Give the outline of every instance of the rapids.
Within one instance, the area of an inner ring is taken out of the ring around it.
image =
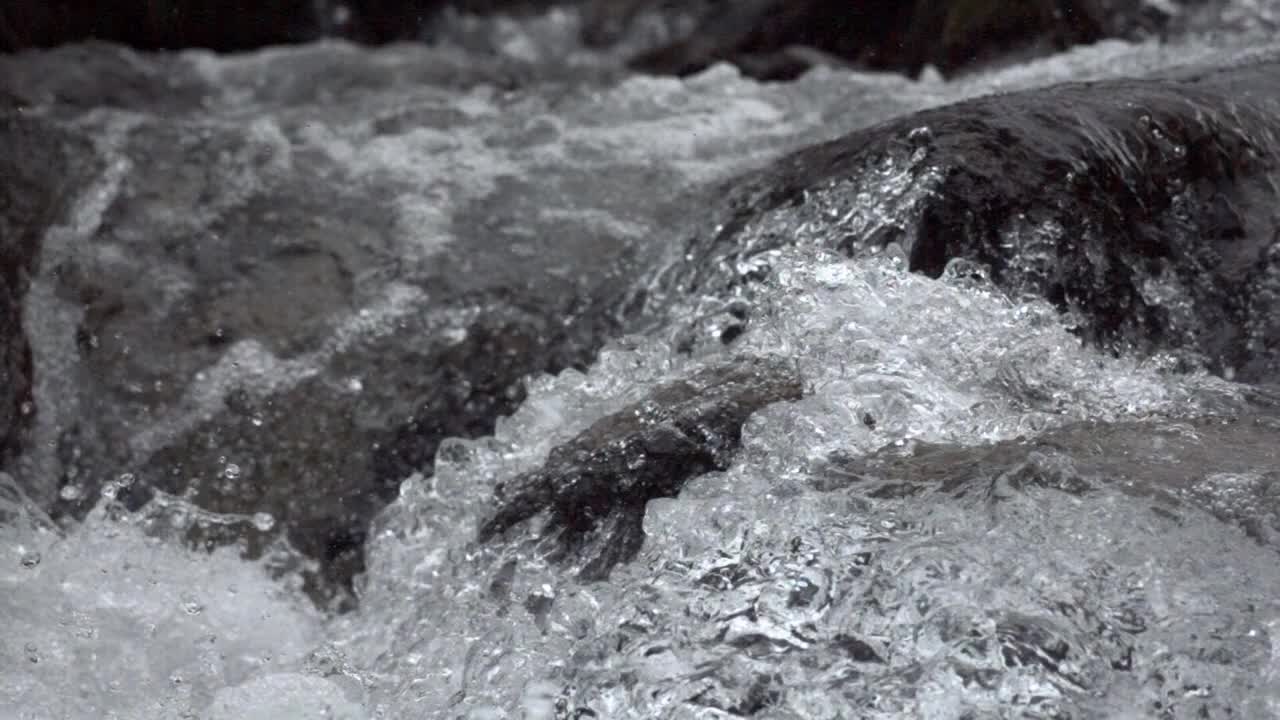
[[[684,298],[642,331],[611,341],[587,369],[532,376],[526,400],[487,437],[444,441],[431,476],[410,474],[370,529],[356,610],[336,616],[317,611],[302,591],[297,569],[309,562],[283,543],[252,562],[228,546],[209,553],[186,548],[180,539],[190,526],[270,527],[271,516],[210,513],[164,493],[134,512],[116,499],[134,480],[126,474],[107,484],[85,523],[61,531],[2,473],[0,485],[0,717],[141,720],[263,718],[814,718],[1280,718],[1280,535],[1273,440],[1280,416],[1260,393],[1163,354],[1115,357],[1084,344],[1070,332],[1073,320],[1036,297],[1007,295],[962,260],[934,279],[907,272],[900,247],[851,258],[826,250],[821,237],[769,252],[767,277],[735,299],[753,318],[732,345],[687,341],[692,329],[722,321],[724,298]],[[803,400],[769,406],[746,422],[741,448],[726,469],[695,477],[677,496],[648,503],[641,554],[602,582],[585,583],[540,550],[537,519],[486,545],[475,541],[497,484],[539,466],[554,447],[655,387],[737,354],[778,357],[794,363],[807,388]],[[599,107],[642,107],[652,118],[620,118],[606,140],[620,153],[693,156],[753,124],[830,136],[900,114],[983,94],[1062,81],[1141,74],[1185,63],[1223,61],[1222,45],[1201,37],[1172,46],[1107,43],[946,83],[816,69],[786,90],[744,79],[725,65],[681,81],[632,78],[599,93]],[[957,473],[949,482],[912,484],[913,476],[850,474],[848,464],[862,458],[907,458],[927,447],[980,448],[1057,437],[995,473]],[[1153,438],[1208,470],[1197,483],[1166,483],[1145,468],[1137,445]],[[719,178],[760,162],[769,152],[746,146],[732,159],[691,162],[690,178]],[[889,176],[865,191],[869,205],[892,216],[903,189]],[[1126,484],[1087,470],[1102,444],[1120,474],[1143,478]],[[203,60],[209,72],[233,74],[254,61],[252,56]],[[723,119],[661,124],[694,115],[730,96]],[[451,151],[480,168],[491,152],[479,143]],[[532,54],[545,26],[509,43]],[[846,111],[834,118],[828,92],[839,92]],[[384,152],[412,154],[412,137]]]

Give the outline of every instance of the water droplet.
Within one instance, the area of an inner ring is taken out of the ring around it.
[[[205,608],[194,595],[182,595],[182,609],[189,615],[195,616],[200,614]]]
[[[225,465],[222,473],[225,478],[231,480],[235,480],[241,477],[242,473],[241,467],[235,463],[229,463]]]
[[[252,522],[255,528],[263,532],[268,532],[274,527],[275,521],[274,517],[271,513],[263,512],[258,512],[253,515]]]

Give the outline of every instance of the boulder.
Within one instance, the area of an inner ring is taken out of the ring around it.
[[[497,487],[498,510],[481,526],[478,536],[482,543],[545,510],[550,513],[541,535],[555,539],[563,558],[581,563],[579,574],[585,581],[605,578],[616,564],[631,560],[643,545],[645,506],[650,499],[676,496],[688,479],[713,470],[725,469],[741,441],[742,426],[752,413],[772,403],[799,399],[803,393],[803,382],[793,364],[780,358],[745,357],[726,361],[654,388],[641,400],[602,418],[570,441],[553,449],[542,467]]]
[[[987,277],[1012,295],[1039,294],[1069,313],[1083,338],[1116,352],[1171,351],[1228,377],[1254,381],[1280,378],[1280,216],[1276,211],[1280,177],[1280,60],[1256,55],[1219,69],[1171,72],[1156,78],[1069,84],[984,97],[905,116],[799,152],[732,185],[706,230],[689,239],[662,284],[670,298],[742,288],[767,270],[769,252],[787,244],[809,244],[851,254],[899,251],[911,269],[937,277],[947,269]]]
[[[790,99],[741,98],[737,78],[689,94],[679,83],[642,79],[621,87],[506,94],[499,89],[502,66],[419,45],[366,50],[335,42],[224,58],[201,52],[147,55],[98,43],[0,59],[0,76],[15,102],[0,138],[15,177],[39,181],[7,184],[5,253],[21,251],[14,287],[26,315],[35,386],[27,436],[13,472],[31,496],[63,520],[81,517],[107,493],[201,543],[242,542],[256,556],[282,536],[319,566],[308,578],[316,597],[341,597],[360,566],[367,524],[412,472],[428,472],[443,438],[483,436],[522,399],[525,377],[587,365],[602,342],[631,326],[655,239],[692,223],[692,190],[708,178],[730,176],[763,153],[797,146],[811,125],[780,123]],[[31,392],[24,379],[4,402],[6,432]],[[14,343],[6,371],[28,378],[25,348]],[[663,105],[665,94],[682,95],[679,112]],[[55,233],[60,214],[74,219]]]

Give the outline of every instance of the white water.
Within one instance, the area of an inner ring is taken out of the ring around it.
[[[585,586],[517,544],[480,549],[471,540],[496,482],[537,465],[552,447],[667,377],[690,371],[710,358],[679,359],[661,337],[629,338],[609,347],[586,375],[572,371],[533,380],[529,400],[488,439],[446,442],[431,480],[414,475],[374,527],[359,612],[335,619],[317,616],[294,583],[270,580],[269,566],[290,554],[248,564],[231,547],[209,554],[184,550],[173,539],[188,522],[253,522],[253,518],[193,517],[181,500],[130,517],[105,498],[91,520],[62,538],[6,483],[0,486],[0,718],[553,718],[589,708],[597,718],[712,718],[752,709],[768,718],[1165,717],[1280,717],[1280,568],[1274,550],[1195,509],[1171,520],[1142,501],[1101,484],[1082,496],[1036,485],[992,498],[991,491],[882,499],[849,489],[821,491],[813,487],[829,452],[863,453],[916,439],[972,444],[1030,434],[1079,419],[1176,418],[1238,407],[1237,387],[1213,377],[1165,373],[1159,360],[1110,359],[1078,345],[1051,309],[951,276],[936,281],[908,274],[890,257],[850,261],[818,254],[810,246],[771,257],[775,276],[754,299],[756,320],[734,350],[795,358],[811,391],[803,401],[768,408],[747,423],[743,448],[730,470],[697,478],[676,498],[650,502],[643,554],[604,583]],[[866,103],[888,93],[899,111],[997,89],[1159,67],[1212,52],[1109,44],[950,86],[819,72],[797,85],[799,95],[835,84],[864,87]],[[687,82],[640,80],[627,93],[666,88],[669,102],[732,85],[746,108],[753,92],[776,104],[776,92],[717,68]],[[1017,656],[1016,639],[1039,635],[1047,641]],[[729,124],[701,126],[711,137],[735,132]],[[1070,465],[1070,456],[1045,456],[1044,466]],[[1052,657],[1055,637],[1071,650]]]

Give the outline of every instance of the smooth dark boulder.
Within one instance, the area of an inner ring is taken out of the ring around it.
[[[496,492],[499,508],[480,528],[478,536],[482,543],[545,510],[551,513],[543,534],[554,537],[565,558],[581,561],[580,577],[587,580],[604,579],[615,565],[632,559],[642,546],[645,505],[650,499],[676,496],[686,481],[697,475],[725,467],[740,444],[742,427],[749,415],[771,403],[800,399],[804,384],[793,364],[781,358],[745,357],[718,364],[653,389],[645,398],[601,419],[570,441],[553,449],[543,467],[501,485]]]
[[[1280,109],[1280,61],[1264,56],[1219,69],[1179,71],[1155,78],[1070,84],[985,97],[905,116],[799,152],[730,186],[705,232],[692,238],[661,283],[669,296],[726,292],[760,277],[770,250],[799,242],[857,255],[900,246],[912,270],[937,276],[956,258],[970,260],[1011,295],[1037,294],[1070,312],[1083,338],[1117,352],[1175,350],[1225,376],[1251,381],[1280,378]]]

